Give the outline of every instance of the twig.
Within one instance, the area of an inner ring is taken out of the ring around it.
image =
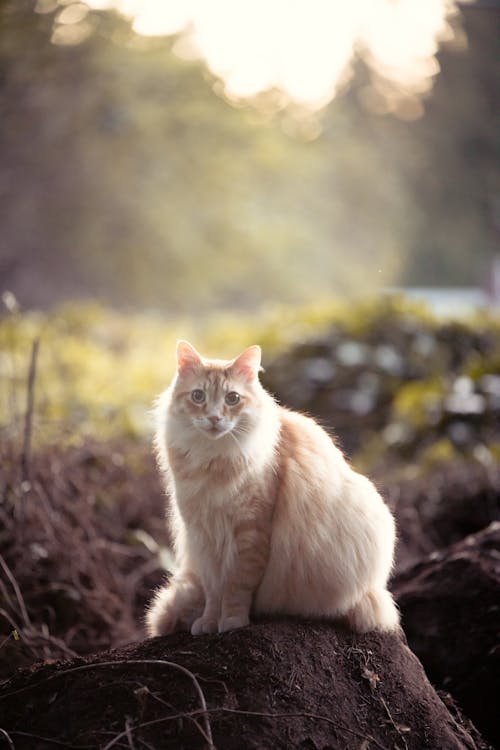
[[[385,709],[391,723],[401,738],[404,744],[406,750],[408,750],[408,746],[405,738],[401,730],[400,725],[397,724],[392,716],[392,715],[386,702],[382,696],[378,696],[381,702]]]
[[[27,404],[25,418],[23,443],[23,447],[21,459],[21,472],[22,482],[29,481],[30,477],[31,444],[32,426],[32,421],[34,405],[34,389],[36,374],[36,370],[40,339],[36,338],[33,342],[32,346],[27,386]]]
[[[17,375],[16,358],[15,354],[16,350],[16,333],[15,335],[16,325],[7,326],[7,342],[8,361],[10,365],[10,385],[9,394],[10,420],[11,424],[14,428],[14,435],[18,436],[18,418],[19,414],[17,392]],[[14,323],[16,322],[19,314],[20,308],[14,295],[11,292],[7,291],[2,294],[2,300],[8,311],[10,320]]]
[[[127,718],[125,724],[125,731],[130,750],[136,750],[133,740],[131,722],[130,718]]]
[[[197,729],[208,743],[208,738],[206,734],[195,717],[195,716],[184,713],[176,716],[176,718],[187,718],[195,725]],[[170,709],[173,707],[162,699],[159,696],[152,692],[149,692],[149,695],[155,700]],[[138,725],[138,729],[142,728]]]
[[[83,665],[59,671],[35,683],[5,694],[0,696],[0,700],[36,687],[47,682],[74,672],[85,671],[101,667],[111,667],[119,665],[163,665],[180,671],[191,679],[198,695],[199,700],[202,707],[198,713],[202,714],[205,725],[205,729],[209,750],[216,750],[213,741],[206,702],[202,689],[196,677],[191,671],[176,663],[164,660],[152,659],[140,659],[138,660],[123,660],[100,662],[92,664]],[[119,735],[102,750],[106,750],[118,741],[121,737],[126,735],[126,732]]]
[[[380,744],[373,736],[364,734],[324,716],[305,712],[295,712],[273,713],[241,710],[222,707],[217,707],[212,709],[208,709],[207,713],[211,714],[218,713],[228,713],[246,716],[252,716],[264,718],[282,718],[286,719],[295,718],[308,718],[323,721],[330,724],[336,728],[351,734],[361,739],[368,740],[381,750],[387,750],[386,746]],[[144,722],[138,725],[135,729],[140,729],[152,726],[168,721],[180,719],[193,719],[203,712],[199,709],[188,712],[181,712],[162,717]],[[112,739],[102,750],[108,750],[127,734],[122,732]]]
[[[32,738],[33,739],[41,740],[65,747],[70,748],[70,750],[93,750],[95,745],[76,745],[65,742],[56,738],[52,738],[39,735],[22,731],[15,730],[11,730],[11,734],[13,735]]]
[[[13,742],[11,738],[7,732],[4,729],[0,728],[0,735],[2,735],[6,740],[10,749],[11,750],[15,750],[15,747]]]
[[[364,734],[352,729],[344,724],[341,724],[323,715],[314,714],[307,712],[273,713],[249,711],[222,707],[221,708],[209,709],[209,712],[215,711],[267,718],[309,718],[326,722],[339,729],[362,739],[367,739],[382,750],[386,750],[386,748],[377,742],[373,736]]]
[[[14,576],[10,570],[2,555],[0,553],[0,565],[3,569],[5,574],[9,580],[14,591],[16,598],[17,599],[22,617],[26,626],[31,626],[31,622],[27,611],[23,597],[18,584]]]
[[[15,628],[13,631],[0,642],[0,649],[2,649],[5,644],[6,643],[14,636]]]
[[[148,749],[146,750],[156,750],[152,746],[143,739],[142,738],[138,738],[142,745]]]
[[[8,606],[15,611],[16,608],[14,603],[7,589],[7,587],[1,579],[0,580],[0,593],[3,597],[4,600]]]
[[[180,719],[192,719],[202,735],[209,745],[210,750],[216,750],[215,745],[211,744],[205,732],[200,728],[195,719],[196,716],[202,714],[202,709],[197,709],[190,712],[181,712],[174,714],[143,722],[136,727],[136,729],[140,729],[156,725],[168,721]],[[117,735],[107,744],[101,750],[108,750],[116,744],[126,735],[126,730]],[[209,709],[206,713],[212,713],[220,709]]]
[[[73,650],[62,640],[52,635],[48,632],[44,632],[37,630],[35,626],[29,625],[22,627],[16,622],[8,612],[0,607],[0,617],[3,617],[9,624],[13,631],[17,631],[18,637],[25,645],[29,647],[34,654],[38,655],[35,646],[37,642],[41,642],[45,644],[50,644],[56,647],[63,653],[65,657],[72,658],[77,658],[78,654]]]

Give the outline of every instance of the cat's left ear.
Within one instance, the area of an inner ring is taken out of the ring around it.
[[[251,381],[256,379],[261,368],[261,347],[254,345],[245,350],[243,353],[236,358],[231,367],[234,372],[248,380]]]
[[[190,370],[195,370],[202,364],[202,360],[201,356],[189,342],[182,340],[177,343],[176,353],[177,357],[177,369],[179,374],[182,374]]]

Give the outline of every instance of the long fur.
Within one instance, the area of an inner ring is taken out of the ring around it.
[[[233,361],[205,360],[188,344],[182,341],[178,346],[178,373],[159,401],[156,413],[156,447],[160,469],[164,474],[170,499],[169,523],[174,543],[176,573],[156,594],[146,614],[147,633],[152,636],[189,628],[193,634],[228,630],[248,624],[250,612],[291,614],[318,617],[345,618],[356,631],[397,629],[400,617],[386,585],[394,562],[395,529],[394,518],[371,482],[350,467],[330,437],[313,419],[279,406],[259,383],[260,350],[253,346]],[[224,399],[232,391],[240,396],[238,405],[229,406]],[[204,391],[205,403],[193,403],[193,390]]]

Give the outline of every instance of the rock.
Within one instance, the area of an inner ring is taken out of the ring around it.
[[[499,658],[500,652],[498,637],[500,622],[500,523],[496,522],[484,530],[432,555],[397,575],[392,586],[403,616],[403,626],[410,646],[422,662],[429,678],[433,684],[450,692],[479,729],[493,744],[500,743],[500,729],[498,723]]]
[[[472,725],[451,714],[428,681],[419,661],[398,635],[373,633],[362,636],[349,633],[330,623],[283,619],[271,621],[267,618],[246,628],[219,635],[197,637],[180,633],[88,657],[20,671],[0,687],[0,724],[18,750],[52,748],[54,742],[72,747],[148,747],[177,750],[214,747],[218,750],[262,749],[345,750],[486,750],[487,746]],[[209,712],[202,712],[201,690]]]

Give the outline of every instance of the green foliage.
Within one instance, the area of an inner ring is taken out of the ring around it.
[[[0,431],[20,437],[24,423],[27,377],[32,341],[40,337],[36,386],[35,439],[39,442],[62,440],[79,443],[90,437],[106,439],[113,435],[144,437],[152,433],[150,412],[154,399],[168,384],[175,371],[175,345],[178,338],[188,338],[207,356],[232,358],[251,343],[260,343],[268,359],[294,342],[325,329],[331,322],[335,310],[326,306],[305,309],[275,308],[256,317],[219,314],[210,318],[166,320],[153,314],[121,314],[96,304],[73,304],[63,305],[50,313],[15,313],[0,320]]]
[[[107,439],[117,435],[149,440],[152,430],[151,407],[157,395],[166,387],[174,373],[176,339],[188,338],[205,356],[231,358],[255,342],[263,347],[266,384],[285,402],[331,421],[334,430],[347,430],[356,435],[358,464],[372,465],[389,453],[400,454],[408,461],[418,451],[447,436],[450,423],[476,420],[476,414],[466,415],[470,405],[484,404],[481,440],[495,444],[494,414],[487,405],[495,399],[488,377],[496,373],[500,349],[500,322],[492,317],[467,323],[433,321],[425,310],[401,298],[383,298],[377,301],[322,304],[301,308],[277,307],[266,309],[257,316],[218,313],[204,317],[167,319],[151,313],[119,313],[94,303],[64,305],[47,314],[14,312],[0,320],[0,431],[5,435],[21,437],[25,415],[27,373],[33,339],[41,338],[35,390],[34,438],[37,443],[61,441],[79,444],[89,438]],[[356,387],[370,389],[375,379],[378,385],[371,411],[364,416],[345,409]],[[308,382],[309,361],[314,364],[330,350],[334,373],[331,383]],[[360,344],[367,359],[363,365],[343,364],[337,353],[344,344],[350,346]],[[406,370],[394,372],[380,356],[390,349],[398,354]],[[440,455],[446,453],[448,443],[443,443]],[[338,410],[331,398],[340,397]],[[466,412],[452,415],[457,406]]]
[[[387,466],[403,466],[412,471],[456,457],[493,464],[500,434],[500,379],[499,373],[500,341],[500,319],[491,312],[466,321],[433,319],[425,309],[401,297],[383,297],[382,299],[361,301],[354,305],[339,307],[331,319],[333,324],[303,343],[293,346],[275,361],[265,374],[266,385],[285,403],[316,416],[331,429],[357,466],[366,471]]]
[[[419,460],[424,466],[426,470],[446,463],[451,461],[459,455],[451,440],[443,437],[437,440],[422,450],[419,456]]]
[[[399,388],[393,400],[393,414],[395,421],[400,421],[413,428],[419,429],[436,422],[441,416],[443,399],[447,389],[444,379],[439,377],[433,377],[428,379],[410,382]]]
[[[81,441],[90,436],[106,437],[114,432],[137,435],[146,431],[148,410],[155,395],[159,392],[171,373],[172,349],[175,345],[172,330],[154,319],[146,321],[139,316],[122,319],[117,315],[96,306],[82,307],[70,306],[46,316],[27,314],[4,320],[0,327],[0,347],[4,364],[1,393],[0,414],[4,429],[20,431],[24,418],[26,380],[31,341],[38,335],[41,340],[36,382],[35,436],[42,441],[62,438]]]

